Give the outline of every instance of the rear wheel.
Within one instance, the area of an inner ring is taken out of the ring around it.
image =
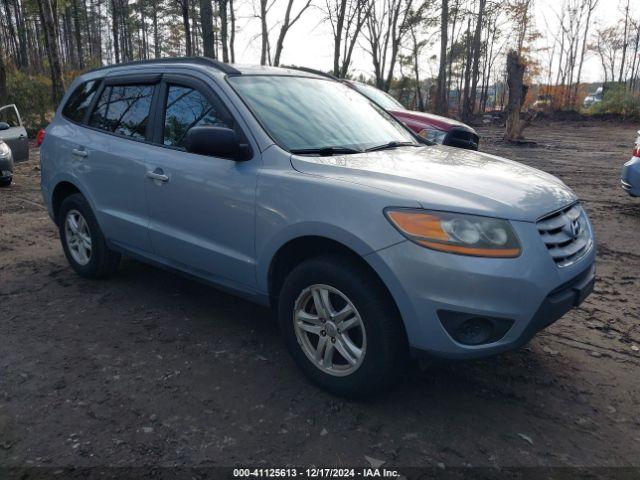
[[[0,179],[0,187],[7,187],[11,185],[12,181],[12,176],[9,177]]]
[[[387,388],[393,384],[400,374],[406,360],[407,346],[402,323],[396,308],[387,291],[376,277],[356,262],[342,256],[327,255],[305,261],[292,270],[286,279],[280,293],[278,313],[280,326],[288,348],[297,364],[314,383],[335,394],[348,397],[363,397]]]
[[[67,259],[74,270],[80,275],[86,278],[98,278],[106,276],[117,270],[121,258],[120,254],[109,249],[95,217],[86,199],[80,194],[72,194],[62,202],[59,213],[59,231],[62,244]]]

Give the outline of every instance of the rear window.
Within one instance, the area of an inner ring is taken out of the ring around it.
[[[88,81],[78,86],[71,95],[62,110],[62,114],[69,119],[76,122],[83,122],[86,113],[97,90],[99,85],[99,81]]]
[[[90,126],[136,139],[144,139],[149,116],[154,87],[150,85],[128,85],[124,86],[107,86],[98,100],[89,122]]]

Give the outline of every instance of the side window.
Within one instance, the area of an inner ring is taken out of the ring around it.
[[[90,118],[89,125],[106,131],[116,133],[136,139],[144,139],[150,110],[154,87],[150,85],[129,85],[117,86],[107,86],[100,97]]]
[[[0,121],[8,124],[10,128],[16,127],[20,126],[19,116],[15,107],[11,105],[0,109]]]
[[[214,106],[203,94],[192,88],[170,84],[167,91],[166,108],[164,121],[163,144],[169,146],[182,147],[186,133],[194,126],[214,126],[234,128],[232,117],[219,101]]]
[[[100,83],[99,81],[89,81],[78,86],[71,95],[62,110],[62,114],[70,120],[78,122],[82,122]]]

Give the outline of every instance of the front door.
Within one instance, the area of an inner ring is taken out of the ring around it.
[[[29,155],[28,148],[28,141],[26,129],[24,127],[16,105],[12,104],[0,107],[0,139],[5,141],[12,151],[13,158],[15,162],[27,160]]]
[[[242,135],[230,112],[207,84],[189,77],[164,75],[158,103],[159,108],[153,146],[148,153],[149,170],[145,188],[147,193],[150,232],[154,253],[164,261],[175,267],[224,285],[240,289],[255,287],[255,256],[254,252],[255,194],[259,154],[255,154],[253,159],[242,162],[188,153],[183,146],[186,133],[191,127],[207,125],[233,128]]]

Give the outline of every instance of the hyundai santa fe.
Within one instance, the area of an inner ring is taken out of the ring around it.
[[[492,155],[427,143],[374,103],[342,83],[312,73],[268,67],[236,67],[203,58],[141,62],[104,68],[81,75],[70,87],[46,133],[41,152],[42,193],[50,215],[58,227],[64,252],[71,266],[83,277],[98,278],[115,272],[122,254],[187,274],[276,309],[281,331],[293,359],[312,381],[335,394],[361,397],[391,385],[411,357],[476,358],[515,349],[584,300],[593,288],[595,245],[591,223],[574,193],[555,176]]]

